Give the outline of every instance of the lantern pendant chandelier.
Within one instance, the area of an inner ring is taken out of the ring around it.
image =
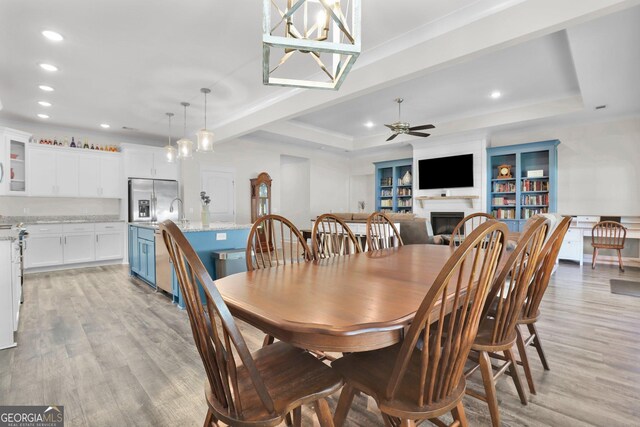
[[[263,84],[268,85],[338,90],[361,51],[361,0],[263,0]],[[322,70],[308,77],[309,71],[303,65],[302,61],[294,58],[306,56]],[[271,53],[277,49],[284,52],[276,67],[271,66]],[[291,77],[296,70],[300,73],[301,66],[304,71],[305,76]],[[275,34],[281,30],[285,36]]]
[[[197,134],[197,152],[213,152],[213,145],[214,133],[207,129],[207,95],[212,91],[207,88],[203,88],[200,90],[204,95],[204,128],[200,130]]]
[[[188,158],[192,157],[193,153],[193,142],[186,138],[186,113],[187,107],[191,105],[185,101],[180,104],[184,107],[184,126],[183,137],[177,141],[178,149],[178,158]]]
[[[171,137],[171,118],[175,115],[172,113],[166,113],[166,116],[168,116],[169,125],[168,144],[165,148],[166,159],[168,163],[173,163],[176,161],[177,153],[176,148],[172,146]]]

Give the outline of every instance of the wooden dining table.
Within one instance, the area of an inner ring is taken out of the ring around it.
[[[338,352],[352,352],[372,350],[392,345],[401,339],[404,328],[410,324],[417,310],[442,268],[452,255],[454,249],[443,245],[410,245],[401,247],[297,264],[282,265],[277,267],[236,274],[214,281],[224,300],[234,316],[281,340],[302,348]]]

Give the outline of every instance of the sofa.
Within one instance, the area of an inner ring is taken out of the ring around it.
[[[430,221],[424,218],[417,217],[414,213],[387,213],[387,215],[393,223],[398,223],[400,226],[400,235],[405,245],[416,244],[446,244],[445,240],[440,236],[434,236]],[[366,223],[367,220],[371,213],[334,213],[332,214],[348,223]]]

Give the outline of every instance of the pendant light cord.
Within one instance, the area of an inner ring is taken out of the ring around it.
[[[208,93],[204,92],[204,119],[205,117],[204,129],[207,129],[207,94]]]
[[[186,138],[186,113],[187,105],[183,105],[184,109],[184,121],[183,134],[183,138]]]
[[[168,116],[169,120],[169,131],[168,136],[169,144],[168,144],[170,148],[172,146],[171,135],[171,115]]]

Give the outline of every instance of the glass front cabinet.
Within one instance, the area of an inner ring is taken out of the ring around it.
[[[526,221],[534,215],[544,213],[557,213],[557,147],[560,143],[559,139],[515,145],[487,148],[488,186],[487,204],[489,213],[498,219],[504,221],[511,231],[517,232],[522,230]]]
[[[26,195],[27,185],[27,145],[31,136],[27,133],[7,128],[0,128],[0,195],[7,195],[22,196]]]

